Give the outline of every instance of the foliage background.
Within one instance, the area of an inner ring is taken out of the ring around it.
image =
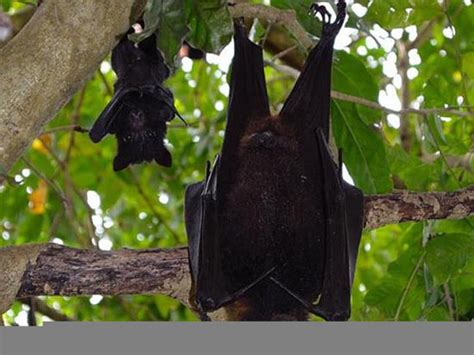
[[[146,34],[160,28],[160,47],[176,70],[166,84],[174,91],[177,108],[190,124],[186,129],[177,119],[170,124],[168,138],[174,160],[172,168],[166,169],[153,164],[137,166],[120,173],[111,171],[117,142],[110,136],[98,145],[92,144],[87,135],[72,128],[89,128],[110,99],[115,76],[107,58],[93,77],[56,116],[12,170],[8,183],[0,187],[0,247],[28,243],[54,242],[82,248],[167,248],[186,244],[183,220],[183,198],[185,186],[202,178],[206,161],[214,158],[222,146],[228,90],[228,53],[219,59],[208,55],[208,61],[179,60],[176,56],[183,35],[192,44],[209,52],[218,52],[231,41],[232,28],[230,16],[222,0],[151,0],[146,18]],[[344,35],[351,40],[334,55],[333,90],[387,105],[384,97],[391,97],[391,108],[401,109],[399,98],[408,90],[411,106],[420,109],[451,107],[468,112],[474,100],[474,8],[469,0],[362,0],[349,2],[349,18]],[[353,292],[352,320],[417,320],[440,321],[471,320],[474,316],[474,218],[458,221],[432,221],[394,225],[363,233]],[[345,164],[356,185],[368,194],[389,192],[395,189],[422,191],[451,191],[472,185],[474,181],[474,118],[449,114],[397,115],[338,100],[332,105],[333,129],[336,143],[344,152]],[[170,320],[196,320],[195,316],[176,301],[162,296],[92,297],[42,297],[48,305],[71,318],[83,321]],[[292,87],[295,78],[269,64],[265,71],[272,109],[276,112]],[[316,38],[321,30],[318,21],[309,19],[307,11],[311,1],[251,1],[285,9],[292,8],[307,31]],[[25,324],[27,307],[18,301],[6,315],[6,324]],[[3,11],[13,15],[25,4],[0,0]],[[256,21],[253,33],[255,42],[265,41],[265,25]],[[412,72],[406,86],[401,85],[402,70]],[[416,46],[406,54],[402,51],[414,41]],[[267,52],[265,59],[272,63],[279,63]],[[39,324],[49,318],[36,314]],[[408,59],[408,68],[401,65],[401,58]]]

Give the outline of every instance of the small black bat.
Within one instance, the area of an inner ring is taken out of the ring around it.
[[[192,280],[191,302],[204,319],[207,313],[224,306],[229,320],[306,320],[309,312],[328,320],[347,320],[350,315],[350,297],[355,265],[363,224],[363,196],[361,191],[345,182],[342,177],[342,161],[337,167],[328,148],[331,70],[334,40],[345,19],[345,1],[339,1],[337,19],[331,24],[331,16],[323,6],[312,5],[312,14],[321,13],[323,20],[322,36],[318,44],[311,52],[302,73],[279,115],[273,117],[270,113],[263,69],[262,49],[249,40],[242,27],[237,24],[234,38],[235,48],[231,78],[231,89],[224,143],[221,155],[209,169],[205,181],[187,187],[185,202],[185,218],[189,244],[189,257]]]
[[[118,142],[118,153],[113,162],[114,171],[125,169],[128,165],[155,160],[158,164],[168,167],[172,164],[171,155],[164,145],[164,140],[167,128],[166,123],[174,118],[177,113],[181,119],[174,106],[172,92],[163,86],[163,81],[169,77],[170,72],[164,61],[163,57],[156,47],[156,37],[153,35],[136,45],[125,36],[112,51],[112,66],[117,75],[118,80],[115,84],[115,92],[112,99],[101,114],[90,131],[90,139],[97,144],[107,133],[115,134]]]

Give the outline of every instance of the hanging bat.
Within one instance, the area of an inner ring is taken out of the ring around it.
[[[301,75],[278,116],[270,115],[263,68],[262,49],[248,39],[243,28],[236,25],[234,38],[235,50],[230,84],[231,88],[226,129],[222,151],[211,168],[209,164],[206,180],[187,187],[185,202],[185,220],[189,243],[189,260],[192,279],[191,302],[204,320],[207,313],[224,306],[229,320],[306,320],[310,312],[330,321],[347,320],[350,315],[350,295],[363,221],[363,195],[358,189],[346,183],[342,177],[342,160],[338,167],[333,160],[328,146],[331,70],[334,40],[345,19],[345,1],[339,1],[337,19],[331,24],[331,16],[323,6],[312,5],[313,15],[320,13],[323,19],[322,35],[318,45],[311,51]]]
[[[158,164],[168,167],[172,165],[172,158],[163,141],[165,137],[167,128],[166,123],[171,120],[177,115],[181,118],[174,107],[172,92],[163,86],[163,81],[169,77],[170,72],[165,63],[162,55],[156,47],[156,37],[153,35],[136,45],[125,36],[112,51],[112,67],[118,78],[115,84],[115,91],[112,99],[101,114],[90,131],[90,138],[95,143],[99,142],[108,133],[115,134],[118,142],[118,153],[113,162],[114,172],[124,169],[131,164],[137,164],[145,161],[149,162],[155,160]]]

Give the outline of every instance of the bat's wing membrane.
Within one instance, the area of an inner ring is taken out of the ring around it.
[[[264,73],[264,68],[262,48],[248,39],[243,26],[236,25],[235,29],[234,42],[235,52],[232,64],[232,69],[230,83],[230,89],[229,104],[227,116],[227,123],[222,151],[222,160],[221,169],[218,186],[219,191],[221,186],[229,186],[237,168],[236,164],[236,158],[240,141],[247,129],[249,124],[252,120],[262,119],[268,117],[270,113]]]
[[[325,204],[325,226],[326,230],[325,263],[321,293],[320,298],[314,309],[314,313],[328,320],[347,320],[350,315],[350,298],[357,254],[361,236],[363,216],[363,195],[358,189],[344,182],[338,168],[332,158],[322,130],[318,128],[317,139],[323,177],[323,185]]]
[[[333,49],[335,38],[343,24],[345,17],[345,3],[341,1],[338,4],[338,14],[334,23],[330,23],[330,17],[323,6],[318,6],[313,11],[322,13],[323,19],[323,29],[321,38],[318,44],[310,53],[303,69],[292,91],[286,101],[279,115],[285,120],[298,120],[297,125],[301,127],[306,131],[312,131],[318,127],[322,128],[324,135],[327,140],[329,133],[329,120],[331,76]]]
[[[208,175],[206,182],[199,186],[189,187],[187,195],[188,206],[197,206],[195,211],[189,211],[190,214],[200,214],[199,231],[189,223],[188,234],[190,241],[190,249],[191,269],[193,274],[194,290],[196,302],[203,312],[212,311],[235,300],[261,280],[270,274],[274,269],[264,270],[248,282],[244,287],[236,289],[227,282],[228,278],[223,273],[222,263],[231,261],[222,259],[224,254],[218,233],[223,233],[220,224],[219,211],[225,210],[225,201],[236,176],[239,144],[249,125],[253,121],[267,118],[270,114],[264,72],[262,48],[249,40],[242,26],[236,24],[234,39],[235,50],[230,83],[230,94],[225,137],[222,152],[222,158],[216,162]],[[199,187],[202,191],[200,205],[196,201]]]
[[[192,281],[192,295],[200,312],[206,312],[213,311],[235,300],[241,296],[249,289],[273,272],[276,268],[271,268],[244,287],[237,290],[229,289],[223,272],[222,261],[223,252],[220,245],[216,193],[217,180],[221,158],[217,157],[212,169],[208,169],[206,180],[189,186],[186,191],[185,204],[185,221],[188,238],[188,251]]]
[[[114,121],[119,118],[123,110],[126,105],[133,105],[133,98],[129,97],[132,94],[138,94],[142,97],[148,97],[148,100],[140,100],[139,107],[143,109],[147,109],[152,112],[158,107],[160,103],[169,107],[173,112],[179,116],[172,102],[172,95],[158,84],[154,85],[147,84],[147,85],[123,87],[117,90],[111,100],[102,112],[94,124],[89,133],[91,140],[95,143],[97,143],[103,139],[108,133],[112,133],[111,130]],[[162,121],[169,121],[168,117]]]
[[[198,308],[202,311],[209,309],[216,309],[218,303],[227,298],[222,270],[217,229],[218,224],[217,220],[216,199],[216,194],[217,174],[219,167],[219,156],[211,170],[209,170],[205,181],[189,186],[186,191],[185,212],[185,219],[188,238],[188,248],[194,295]]]
[[[113,123],[115,119],[119,116],[120,112],[123,108],[123,100],[125,96],[131,92],[138,90],[134,88],[126,88],[115,93],[111,100],[106,107],[102,112],[99,117],[94,124],[89,133],[91,140],[95,143],[99,142],[108,134]]]
[[[326,235],[324,270],[320,296],[315,306],[309,302],[275,278],[271,280],[284,290],[311,312],[327,320],[347,320],[350,315],[350,297],[357,254],[362,230],[363,216],[363,196],[360,190],[343,181],[340,170],[334,162],[327,144],[329,133],[331,72],[334,40],[345,19],[345,3],[339,0],[337,19],[331,24],[330,16],[323,6],[314,5],[313,11],[321,14],[323,18],[323,32],[318,45],[311,51],[304,68],[280,114],[283,120],[294,120],[300,134],[300,142],[303,158],[309,174],[316,184],[321,186],[319,198],[323,199],[325,237]]]

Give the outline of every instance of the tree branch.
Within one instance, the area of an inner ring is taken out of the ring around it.
[[[381,105],[378,103],[368,100],[364,98],[347,94],[333,90],[331,90],[331,98],[338,100],[349,102],[368,107],[369,108],[382,111],[388,113],[399,115],[414,114],[422,116],[425,116],[433,114],[444,115],[454,115],[460,117],[474,117],[474,112],[459,110],[459,107],[430,108],[422,109],[409,108],[398,110],[394,110]],[[300,71],[291,66],[279,64],[272,61],[266,60],[265,64],[280,72],[296,79],[299,77]],[[471,107],[465,107],[468,109]]]
[[[282,10],[268,6],[262,5],[255,5],[243,3],[241,4],[236,4],[229,8],[231,15],[235,18],[243,17],[250,18],[256,18],[276,24],[284,25],[293,35],[303,47],[307,49],[313,45],[313,41],[308,36],[306,31],[298,21],[296,17],[296,13],[292,10]]]
[[[31,19],[16,36],[0,49],[0,60],[2,67],[0,74],[0,165],[3,171],[7,171],[30,143],[40,132],[42,128],[95,71],[103,58],[109,53],[119,36],[129,28],[134,0],[117,1],[109,0],[96,1],[90,0],[85,1],[73,0],[65,2],[58,0],[44,0],[38,8]]]
[[[33,306],[34,311],[46,316],[52,320],[57,321],[72,321],[75,319],[72,319],[63,314],[55,309],[49,306],[43,301],[37,298],[33,297],[32,298],[28,298],[30,299]],[[24,304],[29,304],[26,299],[21,299],[20,301]]]
[[[82,250],[70,248],[54,244],[48,244],[41,250],[35,262],[28,264],[22,278],[17,298],[23,298],[42,295],[61,295],[66,296],[89,295],[163,294],[175,298],[187,306],[190,281],[186,248],[169,249],[131,250],[127,249],[114,251]],[[474,215],[474,186],[465,190],[454,192],[415,193],[404,192],[388,195],[367,196],[365,204],[366,228],[373,228],[393,223],[431,219],[459,219]]]
[[[423,193],[403,192],[387,195],[373,195],[365,197],[365,206],[366,228],[377,228],[389,224],[395,224],[408,221],[418,221],[440,219],[462,219],[474,215],[474,185],[466,189],[453,192],[437,192]]]
[[[17,298],[25,298],[34,295],[40,295],[49,296],[54,295],[71,296],[100,294],[101,295],[161,294],[173,297],[188,306],[188,291],[190,287],[187,253],[186,248],[163,250],[159,249],[135,250],[102,251],[89,249],[75,249],[55,244],[47,244],[38,257],[34,265],[29,265],[23,276]]]

